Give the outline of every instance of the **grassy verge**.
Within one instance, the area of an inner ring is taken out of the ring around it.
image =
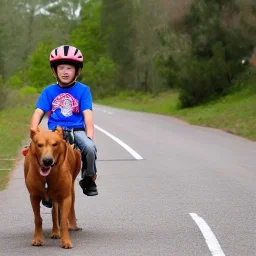
[[[252,140],[256,140],[256,91],[255,89],[256,85],[252,84],[245,89],[233,93],[214,102],[197,107],[185,109],[177,109],[178,101],[178,94],[172,91],[158,95],[157,97],[153,97],[150,95],[135,95],[122,94],[116,97],[104,99],[105,100],[98,100],[97,103],[130,110],[148,112],[174,116],[193,124],[221,129],[234,134],[245,137]]]
[[[0,190],[4,189],[8,183],[9,177],[10,169],[12,169],[16,163],[17,156],[20,155],[20,150],[23,145],[24,141],[28,135],[29,124],[34,108],[36,96],[18,97],[17,96],[11,101],[15,103],[1,111],[0,112],[0,142],[1,140],[0,147]]]

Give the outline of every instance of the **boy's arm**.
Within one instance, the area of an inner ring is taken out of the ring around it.
[[[87,137],[88,137],[93,140],[94,134],[94,127],[93,114],[92,110],[88,109],[83,111],[84,121],[86,129],[86,133]]]
[[[41,120],[42,119],[44,115],[44,111],[38,108],[37,108],[34,113],[31,119],[30,128],[31,129],[37,129],[38,125],[40,124]]]

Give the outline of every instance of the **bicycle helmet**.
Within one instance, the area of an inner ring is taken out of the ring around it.
[[[68,45],[62,45],[52,50],[49,60],[50,60],[50,64],[52,68],[56,68],[57,66],[58,65],[63,64],[67,64],[72,65],[76,67],[76,69],[81,68],[83,68],[83,56],[80,50],[75,47]]]

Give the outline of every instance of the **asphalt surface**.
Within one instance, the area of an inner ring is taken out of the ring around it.
[[[127,111],[95,105],[95,124],[125,143],[140,155],[144,159],[138,160],[118,143],[101,131],[95,129],[95,140],[98,150],[98,181],[99,196],[87,198],[82,192],[76,180],[76,212],[79,226],[84,230],[70,233],[74,248],[70,250],[60,249],[60,241],[50,239],[51,225],[50,211],[42,207],[44,235],[44,247],[31,247],[34,224],[28,193],[24,183],[23,166],[23,156],[19,157],[8,188],[0,193],[1,207],[0,230],[0,256],[70,255],[121,256],[149,255],[188,256],[256,256],[256,143],[218,130],[189,125],[174,118],[158,115]],[[202,232],[190,213],[201,217],[209,227]],[[210,235],[216,238],[215,242],[210,239]]]

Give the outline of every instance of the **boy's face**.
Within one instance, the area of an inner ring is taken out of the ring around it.
[[[74,66],[66,64],[62,64],[57,66],[57,72],[58,78],[63,86],[67,85],[74,81],[76,73],[76,70]]]

